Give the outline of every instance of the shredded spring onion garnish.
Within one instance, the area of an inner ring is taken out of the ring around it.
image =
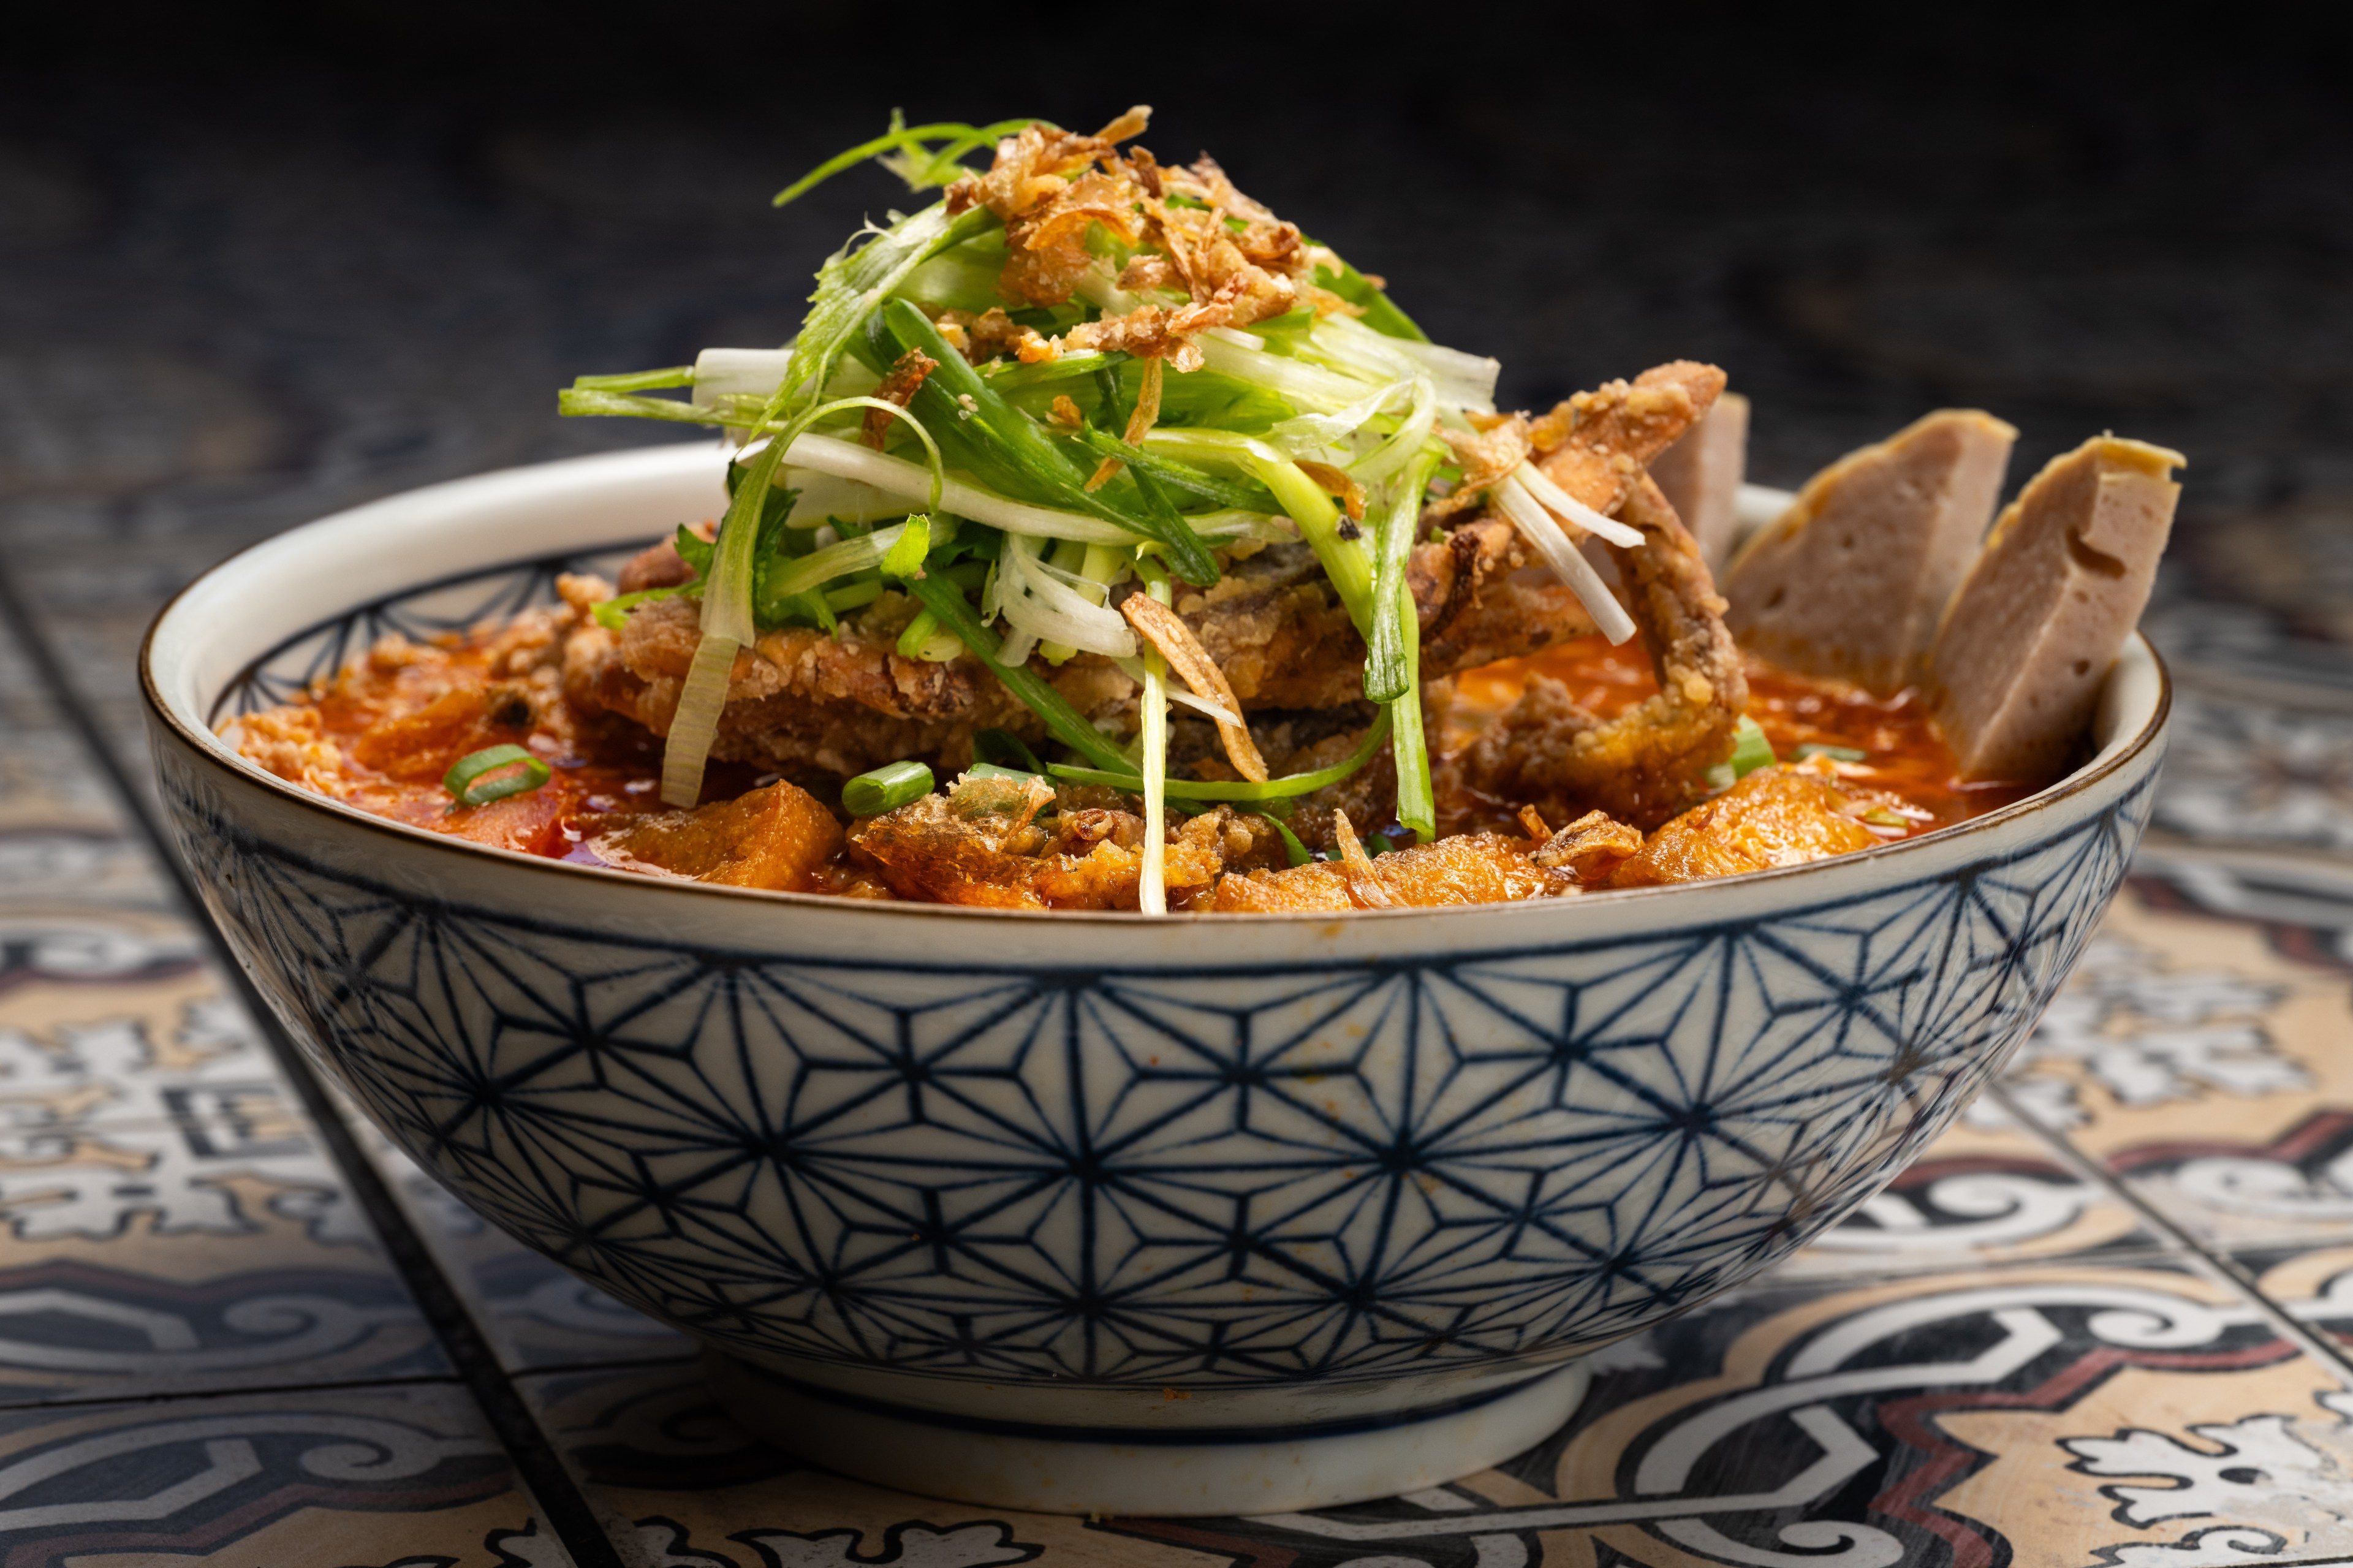
[[[1146,915],[1166,914],[1166,746],[1167,739],[1166,663],[1155,646],[1147,646],[1142,655],[1145,675],[1139,704],[1143,807],[1145,836],[1139,885],[1139,909]],[[1146,575],[1146,593],[1161,605],[1168,605],[1171,598],[1167,577],[1148,557],[1139,557],[1139,566]]]
[[[1433,343],[1381,289],[1327,247],[1308,240],[1278,313],[1153,340],[1110,318],[1182,317],[1189,307],[1179,229],[1147,216],[1089,217],[1064,303],[1026,305],[1016,289],[1001,190],[967,184],[919,211],[863,230],[824,263],[798,335],[784,348],[706,348],[691,365],[579,378],[558,396],[562,412],[715,425],[734,438],[730,502],[714,540],[680,539],[693,581],[607,600],[594,614],[616,632],[644,605],[677,595],[699,602],[702,635],[669,730],[661,798],[677,806],[698,801],[738,656],[786,626],[847,636],[845,620],[901,592],[919,612],[893,625],[897,655],[941,662],[970,653],[1039,717],[1050,739],[1087,765],[1049,764],[1002,745],[977,763],[1114,785],[1145,797],[1148,908],[1165,909],[1165,803],[1283,801],[1349,775],[1388,744],[1398,765],[1399,821],[1427,840],[1436,826],[1419,695],[1419,622],[1406,574],[1431,482],[1450,454],[1439,436],[1493,410],[1498,363]],[[1366,646],[1365,689],[1377,721],[1351,758],[1312,773],[1267,780],[1239,700],[1175,611],[1170,577],[1204,590],[1217,584],[1225,546],[1305,542]],[[1632,634],[1632,622],[1577,546],[1588,534],[1626,547],[1641,536],[1569,497],[1530,463],[1487,492],[1615,641]],[[779,205],[864,161],[879,160],[918,191],[958,182],[971,155],[1063,134],[1030,119],[908,125],[895,111],[884,134],[828,161],[777,195]],[[1066,701],[1042,672],[1080,656],[1113,660],[1143,688],[1144,733],[1126,750]],[[1170,704],[1210,717],[1244,783],[1213,784],[1166,776]],[[897,797],[914,774],[885,768],[851,783],[860,802]],[[1146,580],[1134,603],[1166,607],[1143,637],[1119,606]],[[1092,144],[1107,149],[1145,123],[1132,110]],[[1167,205],[1208,208],[1179,190]]]
[[[836,155],[778,193],[773,199],[774,206],[783,207],[832,176],[870,160],[883,159],[913,190],[944,184],[964,173],[960,161],[971,153],[1036,122],[1032,117],[1011,119],[983,127],[950,121],[907,128],[901,111],[893,110],[890,129],[881,136]]]
[[[443,786],[461,805],[479,806],[499,799],[533,791],[544,784],[551,776],[550,764],[516,744],[502,744],[473,752],[452,765],[443,778]],[[521,770],[510,773],[501,771],[521,763]]]
[[[1296,867],[1308,863],[1314,857],[1286,823],[1272,816],[1264,816],[1260,818],[1269,824],[1276,830],[1284,845],[1288,866]]]
[[[1296,797],[1342,781],[1367,763],[1391,734],[1393,709],[1386,706],[1379,710],[1366,735],[1345,758],[1326,767],[1307,773],[1271,778],[1262,784],[1170,778],[1165,782],[1165,794],[1173,800],[1235,803],[1278,801]],[[1107,785],[1133,794],[1142,794],[1144,779],[1121,758],[1115,767],[1093,769],[1050,763],[1047,770],[1052,776],[1075,784]]]
[[[933,793],[935,779],[930,768],[921,762],[903,760],[856,775],[843,785],[841,798],[843,807],[858,817],[880,816]]]
[[[772,437],[748,465],[720,526],[702,596],[702,637],[681,691],[665,745],[661,798],[673,807],[687,808],[700,801],[703,775],[727,699],[735,656],[758,636],[753,603],[759,536],[779,466],[797,435],[818,418],[853,409],[880,408],[913,430],[933,459],[934,479],[931,504],[935,508],[944,476],[937,443],[905,409],[883,400],[861,395],[837,399],[804,411]],[[781,591],[786,597],[828,579],[821,576],[796,584],[788,570]],[[761,422],[765,425],[787,393],[780,385]],[[913,532],[919,521],[912,517],[902,531]]]

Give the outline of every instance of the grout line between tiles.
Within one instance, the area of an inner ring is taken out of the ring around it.
[[[159,1405],[313,1392],[338,1394],[414,1387],[449,1386],[459,1382],[448,1374],[432,1373],[356,1379],[330,1379],[206,1388],[181,1388],[132,1392],[90,1392],[47,1399],[18,1399],[0,1389],[0,1411],[23,1412],[89,1408],[118,1405]]]
[[[2349,1388],[2353,1388],[2353,1356],[2327,1337],[2297,1321],[2262,1289],[2249,1273],[2226,1255],[2213,1249],[2160,1211],[2059,1132],[2036,1121],[1998,1081],[1985,1091],[2064,1166],[2107,1191],[2128,1208],[2144,1226],[2184,1251],[2221,1278],[2222,1282],[2243,1296],[2281,1336],[2329,1368]]]
[[[407,1221],[387,1184],[341,1118],[331,1097],[262,1000],[242,965],[236,962],[147,802],[69,680],[59,659],[28,612],[6,559],[0,555],[0,614],[42,686],[105,779],[152,854],[161,858],[192,921],[206,935],[216,965],[233,985],[437,1338],[576,1568],[623,1568],[622,1560],[571,1472],[504,1372],[459,1291]]]
[[[37,1411],[124,1405],[153,1405],[315,1392],[340,1393],[459,1384],[461,1381],[446,1373],[419,1373],[354,1379],[333,1378],[206,1388],[165,1389],[139,1392],[86,1392],[43,1399],[21,1399],[0,1387],[0,1411]],[[522,1368],[506,1374],[511,1381],[695,1366],[695,1357],[689,1355],[634,1358]]]

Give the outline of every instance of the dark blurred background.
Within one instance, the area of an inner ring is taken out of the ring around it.
[[[782,214],[766,198],[818,158],[880,130],[893,104],[920,120],[1033,112],[1091,127],[1134,100],[1156,106],[1146,144],[1170,159],[1211,149],[1247,189],[1377,273],[1440,341],[1503,357],[1504,398],[1528,406],[1670,356],[1715,359],[1756,402],[1752,478],[1779,485],[1936,405],[1982,405],[2022,427],[2012,479],[2103,427],[2185,449],[2190,490],[2165,600],[2203,605],[2177,633],[2351,692],[2331,644],[2353,637],[2353,135],[2348,26],[2205,14],[2194,30],[1956,10],[1811,19],[1620,7],[1608,17],[1428,6],[1391,17],[1343,8],[642,9],[370,4],[320,7],[58,8],[14,21],[0,86],[0,559],[109,721],[129,729],[129,649],[159,599],[241,543],[356,500],[446,476],[676,434],[554,416],[554,389],[575,374],[680,363],[707,343],[774,343],[791,334],[814,268],[861,216],[908,200],[881,171],[853,173]]]

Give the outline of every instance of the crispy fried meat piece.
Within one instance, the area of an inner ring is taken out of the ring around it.
[[[725,885],[775,890],[806,890],[843,841],[840,826],[813,796],[787,782],[779,781],[733,798],[683,810],[658,812],[623,818],[592,842],[594,852],[607,862],[623,868]]]
[[[936,794],[858,825],[849,836],[853,853],[902,897],[971,906],[1021,909],[1134,910],[1138,907],[1145,825],[1111,791],[1056,789],[1040,781],[965,777],[944,795]],[[1281,837],[1265,821],[1220,806],[1192,818],[1172,818],[1166,856],[1166,883],[1171,909],[1206,905],[1217,879],[1227,868],[1283,864]]]
[[[1904,805],[1901,797],[1842,780],[1830,758],[1817,756],[1800,763],[1757,768],[1723,795],[1662,826],[1641,851],[1619,867],[1610,880],[1615,887],[1649,886],[1737,874],[1802,863],[1869,847],[1884,841],[1864,819],[1873,813],[1888,814]]]
[[[1532,452],[1547,476],[1575,499],[1606,515],[1617,515],[1647,465],[1705,415],[1725,384],[1722,370],[1694,362],[1673,362],[1647,370],[1630,383],[1620,380],[1574,396],[1525,426],[1512,421],[1492,421],[1464,458],[1472,466],[1453,495],[1425,510],[1426,521],[1443,521],[1455,497],[1476,493],[1476,475],[1508,473],[1517,452]],[[1488,508],[1452,526],[1444,540],[1419,545],[1409,562],[1409,579],[1422,618],[1424,673],[1440,675],[1519,656],[1593,629],[1590,618],[1569,590],[1535,563],[1512,521]]]
[[[1575,873],[1535,865],[1526,840],[1484,832],[1454,836],[1370,858],[1363,867],[1352,868],[1326,861],[1313,861],[1298,867],[1225,876],[1217,885],[1214,908],[1218,912],[1343,911],[1373,907],[1422,908],[1520,900],[1577,892]]]
[[[1610,721],[1599,720],[1574,705],[1561,683],[1533,676],[1520,699],[1461,758],[1463,779],[1472,788],[1504,801],[1531,804],[1553,819],[1598,809],[1648,829],[1704,799],[1708,770],[1729,756],[1746,695],[1745,673],[1722,616],[1725,607],[1695,542],[1648,476],[1637,471],[1619,516],[1645,535],[1641,547],[1612,551],[1659,683],[1661,692]]]
[[[1035,737],[1036,721],[970,658],[937,666],[897,656],[892,645],[912,605],[893,620],[871,614],[836,639],[810,630],[773,633],[740,659],[714,754],[801,774],[845,776],[900,757],[923,757],[955,768],[968,761],[970,730],[993,724]],[[1176,607],[1245,710],[1343,709],[1361,700],[1364,647],[1308,546],[1287,543],[1230,557],[1217,584],[1181,591]],[[1423,637],[1420,663],[1425,681],[1535,650],[1592,629],[1583,606],[1524,546],[1510,521],[1485,510],[1446,518],[1445,538],[1416,547],[1407,567]],[[1616,512],[1644,465],[1708,407],[1724,379],[1713,367],[1678,362],[1577,396],[1525,426],[1525,438],[1563,488],[1599,510]],[[665,732],[695,642],[693,606],[672,600],[641,607],[619,640],[584,634],[566,684],[575,698]],[[1039,669],[1091,720],[1132,725],[1135,686],[1108,662],[1085,656]],[[1490,424],[1491,467],[1518,449],[1523,431],[1515,416]],[[649,585],[676,555],[665,544],[642,556]],[[1115,590],[1113,608],[1139,585]]]
[[[640,552],[623,565],[617,575],[617,591],[625,594],[682,584],[692,580],[694,573],[679,553],[673,539],[666,539]]]
[[[989,724],[1034,731],[1034,719],[980,665],[967,658],[937,664],[896,654],[892,616],[902,625],[913,614],[902,604],[865,616],[855,632],[837,639],[813,628],[789,628],[768,634],[737,657],[713,753],[799,775],[848,776],[905,756],[968,759],[971,730]],[[622,714],[657,734],[666,734],[700,635],[698,608],[690,601],[672,599],[642,605],[617,636],[590,622],[573,634],[565,651],[565,690],[576,704]]]

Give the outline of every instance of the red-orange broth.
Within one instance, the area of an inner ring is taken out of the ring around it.
[[[1765,732],[1778,758],[1789,761],[1806,744],[1864,752],[1862,761],[1840,763],[1841,774],[1894,793],[1931,816],[1909,831],[1921,834],[1989,813],[2034,793],[2039,783],[1964,782],[1925,704],[1913,690],[1883,700],[1845,683],[1790,674],[1753,658],[1745,661],[1750,691],[1746,710]],[[1601,717],[1613,717],[1658,692],[1649,658],[1638,639],[1614,647],[1597,635],[1562,642],[1527,658],[1506,660],[1458,675],[1446,745],[1450,751],[1466,744],[1484,723],[1511,706],[1533,674],[1565,683],[1579,706]]]

